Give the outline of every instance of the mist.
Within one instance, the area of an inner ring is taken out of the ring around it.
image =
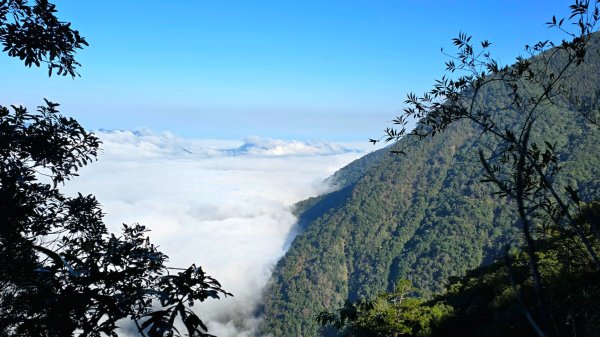
[[[296,221],[292,211],[294,203],[332,189],[322,181],[340,168],[372,149],[366,144],[341,144],[321,142],[287,141],[252,137],[242,141],[195,139],[182,139],[170,133],[154,133],[148,130],[136,131],[101,131],[96,132],[102,142],[102,151],[97,161],[82,169],[79,177],[65,186],[66,194],[93,194],[98,198],[106,214],[105,222],[111,231],[118,232],[121,224],[139,223],[151,229],[150,238],[169,258],[169,267],[187,267],[194,262],[218,280],[234,297],[200,303],[193,308],[207,324],[210,333],[221,337],[238,336],[254,336],[260,318],[254,313],[260,304],[262,291],[268,280],[273,266],[284,253],[285,243]]]

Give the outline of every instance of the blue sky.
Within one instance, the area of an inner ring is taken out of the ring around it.
[[[471,34],[477,40],[486,39],[492,42],[492,52],[504,63],[510,63],[522,51],[525,44],[548,38],[555,40],[563,37],[543,25],[554,15],[567,16],[569,1],[522,1],[361,1],[355,0],[333,1],[227,1],[174,1],[56,1],[61,19],[68,21],[86,37],[91,46],[79,53],[81,78],[46,77],[46,69],[26,69],[16,60],[0,55],[0,66],[4,79],[0,97],[0,104],[23,104],[33,108],[45,98],[61,103],[63,113],[76,117],[86,128],[168,130],[184,137],[238,139],[251,135],[288,139],[314,139],[340,141],[361,140],[377,137],[400,110],[406,93],[424,91],[443,73],[445,56],[440,53],[441,46],[451,52],[451,39],[461,31]]]

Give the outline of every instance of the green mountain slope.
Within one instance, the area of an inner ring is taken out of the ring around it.
[[[320,331],[314,317],[321,311],[339,306],[347,299],[353,300],[391,289],[398,278],[410,279],[423,294],[442,290],[448,277],[462,275],[468,270],[495,260],[507,243],[517,242],[522,234],[515,226],[516,218],[514,211],[505,201],[491,196],[493,191],[489,185],[479,183],[483,173],[475,150],[490,143],[490,139],[480,136],[480,132],[469,123],[455,125],[443,134],[420,142],[406,151],[406,156],[388,154],[390,149],[383,149],[342,169],[333,179],[339,179],[340,190],[299,204],[299,220],[301,232],[294,240],[288,252],[275,267],[271,283],[265,291],[264,319],[260,332],[277,336],[318,336]],[[598,101],[599,91],[589,88],[600,88],[600,78],[589,74],[600,74],[600,58],[596,46],[589,51],[590,59],[564,82],[572,94],[555,101],[538,124],[533,136],[539,139],[550,139],[557,144],[564,166],[557,183],[574,185],[587,200],[600,196],[600,133],[586,123],[565,112],[575,107],[574,101]],[[505,105],[506,89],[490,86],[482,103],[492,112]],[[508,125],[519,122],[506,117],[503,121]]]

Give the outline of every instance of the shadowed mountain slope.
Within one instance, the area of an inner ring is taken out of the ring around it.
[[[514,209],[506,201],[492,196],[493,191],[490,185],[478,182],[482,179],[482,169],[478,159],[477,150],[493,143],[470,123],[455,125],[439,136],[421,141],[407,150],[405,155],[392,155],[387,147],[350,164],[332,177],[340,187],[338,191],[299,203],[298,208],[300,232],[274,270],[271,283],[265,291],[264,319],[260,332],[277,336],[318,336],[320,331],[314,317],[322,310],[338,307],[346,300],[367,297],[379,292],[392,290],[394,283],[400,278],[410,279],[423,295],[442,290],[448,277],[462,275],[468,270],[495,261],[508,243],[518,243],[522,235],[517,227]],[[564,83],[570,92],[547,109],[533,132],[534,139],[556,142],[563,166],[556,183],[573,185],[587,201],[599,197],[600,189],[600,134],[597,129],[569,112],[579,102],[598,102],[600,83],[600,62],[597,45],[589,50],[589,60],[571,73]],[[506,88],[489,86],[482,102],[490,111],[503,115],[500,107],[506,105]],[[503,121],[508,126],[520,122],[505,114]]]

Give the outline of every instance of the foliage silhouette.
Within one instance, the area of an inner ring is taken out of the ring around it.
[[[123,225],[121,233],[117,235],[108,232],[102,220],[103,214],[99,203],[92,195],[64,196],[58,187],[76,176],[78,169],[96,159],[100,141],[73,119],[60,116],[57,104],[46,100],[34,113],[23,107],[0,107],[0,266],[0,336],[116,336],[117,322],[125,318],[132,320],[141,335],[156,337],[181,335],[176,326],[185,327],[188,336],[209,336],[203,321],[189,308],[198,302],[231,294],[223,290],[218,281],[205,274],[201,267],[194,265],[184,269],[169,268],[166,264],[168,258],[151,243],[147,235],[148,229],[139,224]],[[56,7],[47,1],[0,0],[0,38],[9,56],[18,57],[28,66],[48,63],[49,74],[76,76],[79,64],[74,57],[77,50],[88,44],[77,31],[55,17]]]
[[[3,52],[7,52],[9,56],[20,58],[28,68],[34,65],[38,67],[45,62],[48,67],[48,74],[51,75],[55,72],[59,75],[79,76],[75,69],[80,65],[75,59],[76,50],[88,45],[87,41],[81,36],[77,30],[72,29],[70,23],[61,21],[55,16],[56,6],[46,0],[38,0],[33,2],[26,0],[0,0],[0,40],[3,46]]]
[[[537,123],[555,105],[555,101],[570,94],[565,85],[575,68],[585,62],[589,46],[599,38],[594,34],[600,19],[600,13],[597,1],[577,0],[570,6],[571,14],[567,21],[554,17],[546,24],[551,28],[557,28],[566,33],[568,39],[557,45],[545,40],[525,48],[531,55],[528,59],[519,57],[514,65],[502,67],[491,57],[489,41],[481,41],[481,50],[477,51],[471,37],[461,32],[453,41],[459,52],[446,63],[447,70],[452,75],[437,80],[432,90],[420,96],[410,93],[405,102],[408,106],[402,115],[394,120],[395,127],[386,129],[386,141],[396,141],[405,137],[419,141],[443,132],[452,125],[465,120],[477,126],[481,134],[491,135],[495,141],[487,148],[478,148],[479,158],[485,172],[482,182],[491,183],[496,189],[495,194],[513,201],[520,220],[516,224],[522,231],[529,259],[531,275],[534,285],[531,289],[537,297],[537,314],[525,313],[538,336],[550,336],[559,335],[543,292],[543,285],[537,251],[547,236],[537,234],[548,229],[544,220],[551,219],[553,226],[575,234],[587,253],[588,257],[600,271],[600,261],[597,248],[572,216],[572,209],[578,207],[581,200],[575,188],[568,185],[564,187],[564,193],[560,192],[555,182],[562,165],[553,140],[535,136]],[[483,102],[489,93],[486,89],[491,86],[504,86],[509,98],[508,104],[497,111],[489,111]],[[592,125],[598,126],[597,105],[575,107],[571,119],[584,119]],[[409,120],[418,120],[416,129],[408,130]],[[516,120],[516,124],[506,125],[505,118]],[[404,148],[400,148],[396,153],[404,153]],[[571,22],[573,29],[566,26]],[[453,73],[460,73],[455,79]]]

